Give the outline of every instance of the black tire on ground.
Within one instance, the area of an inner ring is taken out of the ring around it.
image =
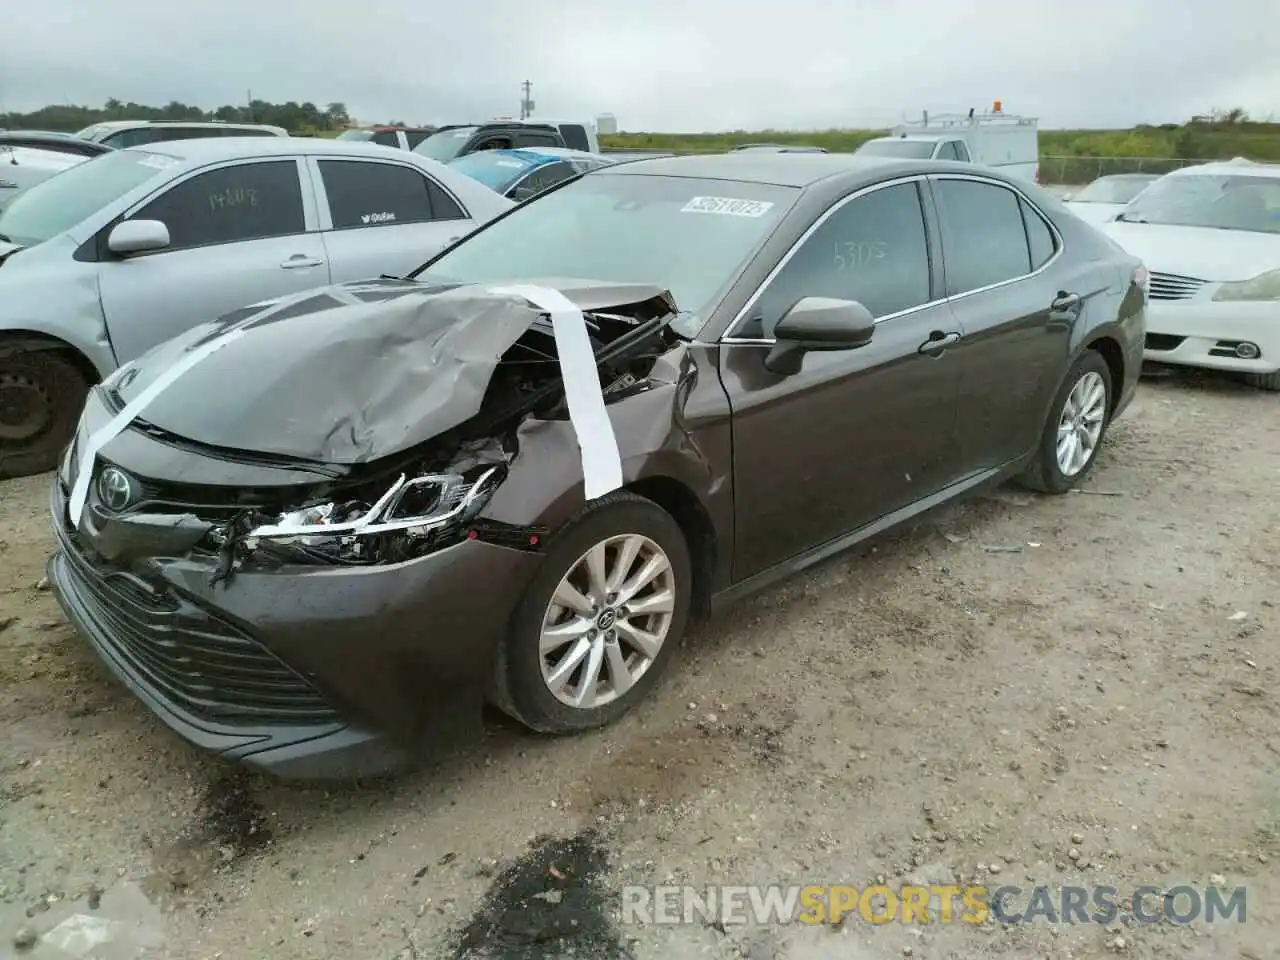
[[[1110,424],[1113,390],[1110,371],[1104,359],[1096,350],[1086,350],[1072,366],[1050,410],[1035,457],[1024,473],[1016,478],[1017,482],[1030,489],[1051,494],[1064,493],[1076,486],[1092,469]],[[1057,454],[1058,430],[1064,408],[1070,394],[1080,380],[1090,372],[1100,376],[1106,392],[1104,407],[1105,412],[1098,441],[1083,468],[1071,477],[1066,476],[1059,467]]]
[[[1252,373],[1243,375],[1245,383],[1260,390],[1271,391],[1280,391],[1280,372],[1264,373]]]
[[[675,520],[657,504],[629,492],[617,491],[590,503],[548,541],[548,551],[539,570],[518,605],[495,660],[495,673],[491,699],[497,707],[525,726],[540,733],[564,734],[605,726],[620,717],[648,694],[668,665],[684,633],[691,605],[692,566],[687,542]],[[670,563],[675,597],[669,630],[657,657],[629,690],[610,702],[592,709],[568,706],[554,696],[543,679],[540,643],[543,622],[550,601],[561,581],[592,547],[608,539],[632,534],[643,536],[661,548]]]
[[[40,473],[55,468],[61,454],[74,435],[88,389],[88,384],[79,369],[66,354],[56,350],[19,350],[6,353],[0,346],[0,479],[20,477]]]

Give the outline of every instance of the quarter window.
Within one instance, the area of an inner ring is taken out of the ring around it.
[[[171,250],[305,233],[305,220],[296,161],[289,159],[233,165],[200,174],[178,184],[150,203],[135,215],[134,219],[154,219],[165,223],[170,233]]]
[[[399,142],[395,131],[378,131],[372,138],[372,142],[377,145],[398,147]]]
[[[769,338],[780,317],[802,298],[814,296],[860,301],[877,318],[927,303],[931,300],[929,255],[922,209],[916,183],[905,183],[878,189],[841,206],[798,248],[758,301],[753,320],[738,336]]]
[[[432,196],[427,179],[416,170],[399,164],[352,161],[320,160],[319,165],[335,229],[427,222],[433,220]]]
[[[1053,233],[1043,218],[1024,200],[1019,201],[1026,228],[1032,269],[1037,270],[1047,262],[1056,253],[1056,241]]]
[[[1020,199],[1013,191],[1001,186],[972,180],[938,179],[935,183],[936,196],[943,223],[944,256],[948,295],[953,296],[1023,276],[1031,272],[1031,259]]]

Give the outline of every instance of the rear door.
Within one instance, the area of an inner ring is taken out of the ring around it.
[[[1030,451],[1038,441],[1048,407],[1061,380],[1078,309],[1054,310],[1061,292],[1089,296],[1091,266],[1072,276],[1058,260],[1062,242],[1048,220],[1017,191],[999,182],[968,175],[941,175],[930,178],[942,227],[946,292],[966,335],[956,351],[962,371],[958,433],[965,465],[972,472],[998,467]]]
[[[385,274],[400,276],[419,266],[423,261],[473,228],[468,212],[446,188],[413,165],[375,158],[369,160],[308,158],[317,186],[322,234],[334,283],[365,279]]]
[[[315,205],[300,160],[293,158],[239,161],[201,170],[168,186],[162,193],[127,213],[125,219],[158,219],[170,229],[170,248],[120,259],[106,251],[106,238],[114,223],[103,229],[97,239],[100,296],[112,344],[121,363],[201,322],[247,304],[326,284],[329,278],[323,243],[316,229]]]

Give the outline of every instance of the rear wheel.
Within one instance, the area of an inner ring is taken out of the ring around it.
[[[1245,383],[1258,389],[1269,391],[1280,391],[1280,371],[1269,373],[1255,373],[1245,374],[1244,379]]]
[[[0,479],[25,476],[54,469],[60,455],[73,436],[86,396],[88,385],[77,367],[67,356],[54,350],[31,350],[0,354]]]
[[[590,505],[554,537],[540,570],[519,605],[496,663],[494,701],[502,710],[533,730],[548,733],[567,733],[602,726],[618,718],[645,697],[665,669],[683,633],[691,602],[691,562],[686,541],[674,519],[651,501],[627,492],[616,492]]]
[[[1112,388],[1110,371],[1103,357],[1094,350],[1086,350],[1071,368],[1053,404],[1034,461],[1017,480],[1024,486],[1046,493],[1064,493],[1078,484],[1092,469],[1109,422]]]

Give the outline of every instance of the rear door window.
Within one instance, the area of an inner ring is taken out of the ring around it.
[[[159,220],[168,226],[173,250],[305,233],[305,220],[297,163],[293,158],[232,165],[199,174],[179,183],[145,206],[133,218]]]
[[[530,198],[575,175],[576,171],[567,162],[558,161],[536,168],[516,184],[508,193],[509,198],[518,202]]]
[[[1015,192],[1003,186],[983,181],[939,178],[934,180],[934,189],[943,225],[944,257],[948,296],[953,296],[1024,276],[1031,272],[1031,258],[1020,198]]]
[[[579,124],[560,124],[559,129],[567,147],[583,151],[590,151],[591,147],[585,127]]]
[[[534,131],[523,131],[518,134],[518,146],[561,146],[561,138],[555,134],[544,131]]]
[[[399,164],[340,160],[320,160],[318,164],[327,196],[334,229],[343,229],[426,222],[436,219],[432,202],[431,184],[423,175],[413,168]]]

